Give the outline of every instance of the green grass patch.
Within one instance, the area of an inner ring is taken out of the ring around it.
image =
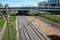
[[[17,34],[16,29],[16,17],[14,16],[10,16],[9,18],[10,24],[10,28],[11,36],[12,40],[16,40],[16,32]],[[2,40],[8,40],[8,32],[6,27]]]
[[[40,13],[40,17],[43,17],[47,19],[60,24],[60,16],[55,15],[51,14],[46,14]]]
[[[2,40],[8,40],[8,33],[7,26],[4,32]]]
[[[42,17],[52,21],[60,24],[60,16],[58,16],[53,14],[47,13],[36,11],[30,11],[30,14],[34,14],[32,15],[38,14],[39,17]]]
[[[39,15],[39,11],[30,11],[30,13],[29,14],[37,16],[35,15]]]
[[[4,20],[1,16],[0,19],[0,29],[1,31],[5,22],[5,18]]]
[[[8,11],[9,15],[15,16],[16,15],[16,11],[9,11],[9,13]]]
[[[10,27],[12,38],[12,40],[16,40],[16,17],[14,16],[10,16]]]

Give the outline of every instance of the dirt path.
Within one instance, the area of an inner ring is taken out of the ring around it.
[[[40,26],[40,29],[48,35],[59,35],[60,37],[60,29],[56,29],[56,28],[51,26],[48,24],[47,24],[41,20],[34,18],[36,17],[31,16],[27,16],[27,19],[30,21],[34,19],[36,20],[32,23],[34,23]]]

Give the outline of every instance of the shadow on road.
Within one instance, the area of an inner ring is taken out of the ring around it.
[[[27,13],[23,14],[25,13],[17,13],[13,15],[9,15],[12,16],[34,16]]]
[[[53,40],[60,40],[60,36],[54,35],[48,35],[49,38]]]

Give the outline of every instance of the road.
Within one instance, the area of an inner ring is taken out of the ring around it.
[[[19,38],[17,39],[22,40],[51,40],[42,32],[40,32],[42,31],[37,29],[39,28],[35,27],[38,25],[33,24],[29,21],[27,20],[25,16],[17,16],[17,21],[18,33],[19,37],[18,35]]]
[[[46,23],[42,20],[37,18],[34,16],[27,16],[26,18],[30,21],[33,19],[35,19],[32,23],[39,25],[40,28],[39,29],[43,31],[45,33],[46,33],[47,36],[53,40],[60,40],[60,35],[59,37],[60,33],[60,29],[58,29]]]

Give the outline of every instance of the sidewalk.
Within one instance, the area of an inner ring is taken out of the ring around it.
[[[0,40],[2,40],[3,35],[4,33],[4,29],[5,31],[7,21],[6,21],[1,32],[0,33]]]

